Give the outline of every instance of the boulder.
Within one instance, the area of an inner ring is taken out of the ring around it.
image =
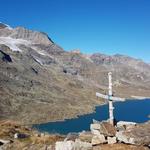
[[[90,129],[91,131],[94,130],[100,130],[101,126],[100,127],[100,123],[95,123],[90,125]]]
[[[92,144],[87,142],[83,142],[79,139],[76,139],[74,143],[74,141],[68,141],[56,142],[55,146],[55,150],[92,150]]]
[[[95,135],[101,135],[100,130],[96,130],[94,129],[90,131],[92,132],[91,133]]]
[[[90,132],[84,132],[86,131],[79,133],[79,139],[84,142],[89,142],[90,144],[94,135]]]
[[[123,131],[120,131],[116,133],[116,136],[119,141],[125,143],[130,144],[134,144],[134,140],[129,134],[125,134],[127,133]]]
[[[116,137],[107,137],[108,144],[113,144],[117,143]]]
[[[55,150],[74,150],[74,142],[72,141],[62,141],[60,142],[56,142],[55,145]]]
[[[149,150],[149,148],[144,146],[138,146],[127,144],[119,143],[115,143],[117,144],[106,144],[95,146],[94,145],[93,150]]]
[[[74,146],[74,149],[72,150],[92,150],[92,144],[88,142],[83,142],[79,139],[76,139]]]
[[[78,138],[78,134],[76,133],[69,133],[65,139],[65,141],[76,141],[74,140]]]
[[[124,127],[125,129],[129,127],[129,128],[132,127],[136,126],[136,123],[134,122],[120,121],[118,122],[117,123],[117,128],[119,128]]]
[[[106,136],[115,136],[116,132],[116,128],[108,122],[102,122],[101,124],[100,133],[105,135]]]
[[[0,145],[6,144],[10,143],[10,140],[6,140],[0,139],[0,143],[2,143]]]
[[[100,134],[102,135],[94,135],[92,139],[92,145],[94,145],[103,144],[107,142],[104,135]]]
[[[115,136],[116,132],[116,128],[108,122],[101,122],[99,123],[91,124],[90,128],[92,133],[98,135],[100,131],[100,134],[104,134],[106,136]]]
[[[140,124],[136,126],[133,128],[128,128],[124,131],[120,131],[116,133],[116,136],[119,141],[126,143],[137,145],[146,145],[146,146],[150,145],[150,123],[143,123],[145,124]]]

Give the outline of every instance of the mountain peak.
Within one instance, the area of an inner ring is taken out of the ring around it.
[[[0,22],[0,37],[7,37],[15,39],[18,39],[30,41],[33,44],[37,44],[50,45],[54,43],[48,36],[46,33],[42,32],[35,31],[27,29],[23,27],[20,27],[12,28],[8,25]]]
[[[23,27],[18,27],[14,28],[13,32],[10,36],[13,38],[18,39],[22,39],[30,41],[34,44],[40,44],[49,45],[53,44],[53,42],[48,36],[46,33],[35,31],[29,30]]]

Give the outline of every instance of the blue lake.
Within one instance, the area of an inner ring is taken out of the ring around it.
[[[89,130],[90,124],[92,123],[93,119],[101,121],[103,120],[107,120],[108,118],[108,104],[100,106],[95,107],[97,108],[96,109],[95,113],[87,114],[88,115],[79,116],[78,118],[72,119],[68,119],[64,121],[52,122],[36,125],[32,126],[35,128],[42,132],[66,134],[70,132],[80,132],[84,130]],[[140,123],[150,120],[148,117],[149,114],[150,116],[150,99],[146,99],[144,100],[128,100],[124,102],[118,102],[114,103],[115,110],[114,111],[115,118],[118,122],[120,120],[137,122]]]

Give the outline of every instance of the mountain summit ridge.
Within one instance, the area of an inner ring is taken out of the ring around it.
[[[1,26],[0,30],[1,28],[0,36],[8,37],[8,36],[15,39],[21,39],[31,41],[35,44],[39,44],[50,45],[54,43],[48,36],[46,33],[37,31],[30,30],[23,27],[19,27],[13,28],[8,25],[1,23],[0,24],[0,28]]]

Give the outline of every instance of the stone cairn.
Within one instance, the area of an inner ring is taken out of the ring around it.
[[[133,132],[137,125],[135,122],[132,122],[120,121],[114,126],[107,121],[101,121],[103,122],[96,121],[94,120],[92,124],[90,126],[90,131],[82,131],[81,133],[77,134],[69,134],[65,140],[60,142],[56,142],[55,146],[55,150],[64,150],[81,150],[79,149],[86,150],[92,150],[93,147],[99,145],[104,144],[108,144],[123,143],[135,145],[143,145],[150,146],[150,137],[149,133],[146,140],[144,135],[143,137],[138,134],[136,136],[136,132]],[[140,132],[139,128],[138,131]]]
[[[134,144],[132,141],[131,143],[132,139],[126,135],[123,134],[126,130],[130,128],[134,128],[136,125],[137,124],[133,122],[129,122],[121,121],[116,124],[116,126],[114,126],[108,122],[107,121],[103,121],[101,122],[95,122],[92,124],[90,126],[91,133],[93,134],[92,140],[91,141],[92,145],[105,144],[114,144],[119,142],[119,143],[123,142],[124,143]]]

